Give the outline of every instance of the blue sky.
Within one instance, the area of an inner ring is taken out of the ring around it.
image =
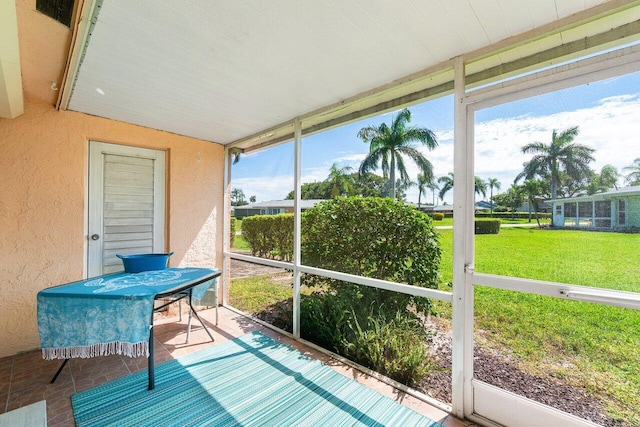
[[[640,155],[640,72],[613,78],[478,111],[475,117],[476,175],[483,179],[496,178],[501,182],[501,189],[493,193],[505,192],[530,156],[521,154],[520,149],[524,144],[537,141],[549,144],[553,129],[561,131],[573,126],[579,126],[579,134],[575,141],[596,149],[591,167],[597,171],[607,164],[615,166],[620,171]],[[304,138],[302,144],[302,183],[325,180],[332,164],[337,163],[339,167],[349,166],[356,170],[368,151],[368,146],[356,136],[362,127],[391,121],[393,112],[363,120],[338,128]],[[288,143],[243,156],[232,169],[232,187],[242,189],[247,199],[255,195],[258,201],[283,199],[293,188],[293,143]],[[436,178],[453,171],[453,102],[452,95],[410,107],[412,115],[411,125],[430,128],[436,135],[440,146],[431,152],[423,148],[423,152],[433,165]],[[417,202],[419,193],[415,187],[407,190],[407,201]],[[410,176],[415,180],[418,172],[418,167],[407,161]],[[444,198],[447,203],[452,203],[452,192]],[[433,197],[429,193],[422,201],[431,202]]]

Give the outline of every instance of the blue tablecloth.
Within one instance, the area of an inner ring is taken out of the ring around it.
[[[121,354],[132,357],[149,356],[148,342],[155,297],[162,294],[193,284],[208,277],[213,279],[193,287],[193,300],[196,302],[202,298],[209,287],[217,280],[218,270],[199,268],[168,268],[163,270],[148,271],[139,273],[117,273],[75,282],[42,290],[37,294],[37,307],[38,329],[41,342],[43,359],[61,359],[91,357],[102,355]]]

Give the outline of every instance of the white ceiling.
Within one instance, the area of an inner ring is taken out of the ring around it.
[[[521,34],[563,19],[570,24],[571,16],[598,5],[600,11],[626,2],[594,0],[195,0],[104,0],[99,6],[96,20],[84,49],[84,57],[77,71],[68,109],[225,144],[259,134],[291,120],[373,91],[410,80],[401,80],[462,54],[473,52]],[[492,59],[483,67],[495,66],[501,55],[513,60],[504,49]]]

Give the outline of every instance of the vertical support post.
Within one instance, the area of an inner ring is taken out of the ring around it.
[[[228,301],[230,274],[229,270],[230,258],[225,254],[230,251],[230,239],[229,235],[230,231],[230,196],[231,174],[231,151],[227,148],[224,149],[224,181],[223,220],[223,234],[222,238],[223,246],[223,254],[222,273],[220,279],[222,286],[222,305],[228,305]],[[216,291],[216,316],[217,316],[218,294]],[[217,317],[216,318],[216,325],[217,323]]]
[[[473,123],[473,113],[469,113],[465,99],[465,70],[463,57],[457,57],[454,64],[454,175],[455,179],[454,194],[453,267],[453,291],[452,372],[452,403],[453,413],[461,419],[473,412],[473,397],[471,387],[471,380],[473,376],[473,286],[470,273],[473,269],[474,208],[473,193],[474,180]]]
[[[293,292],[293,336],[300,339],[300,305],[301,273],[299,269],[301,264],[301,167],[301,121],[297,118],[294,123],[294,231],[293,254],[293,277],[294,281]]]

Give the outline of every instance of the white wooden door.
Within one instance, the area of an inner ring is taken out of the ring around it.
[[[92,277],[122,270],[122,262],[115,254],[127,254],[161,252],[165,251],[164,237],[165,221],[165,155],[163,151],[90,141],[89,146],[89,174],[87,267],[88,277]]]

